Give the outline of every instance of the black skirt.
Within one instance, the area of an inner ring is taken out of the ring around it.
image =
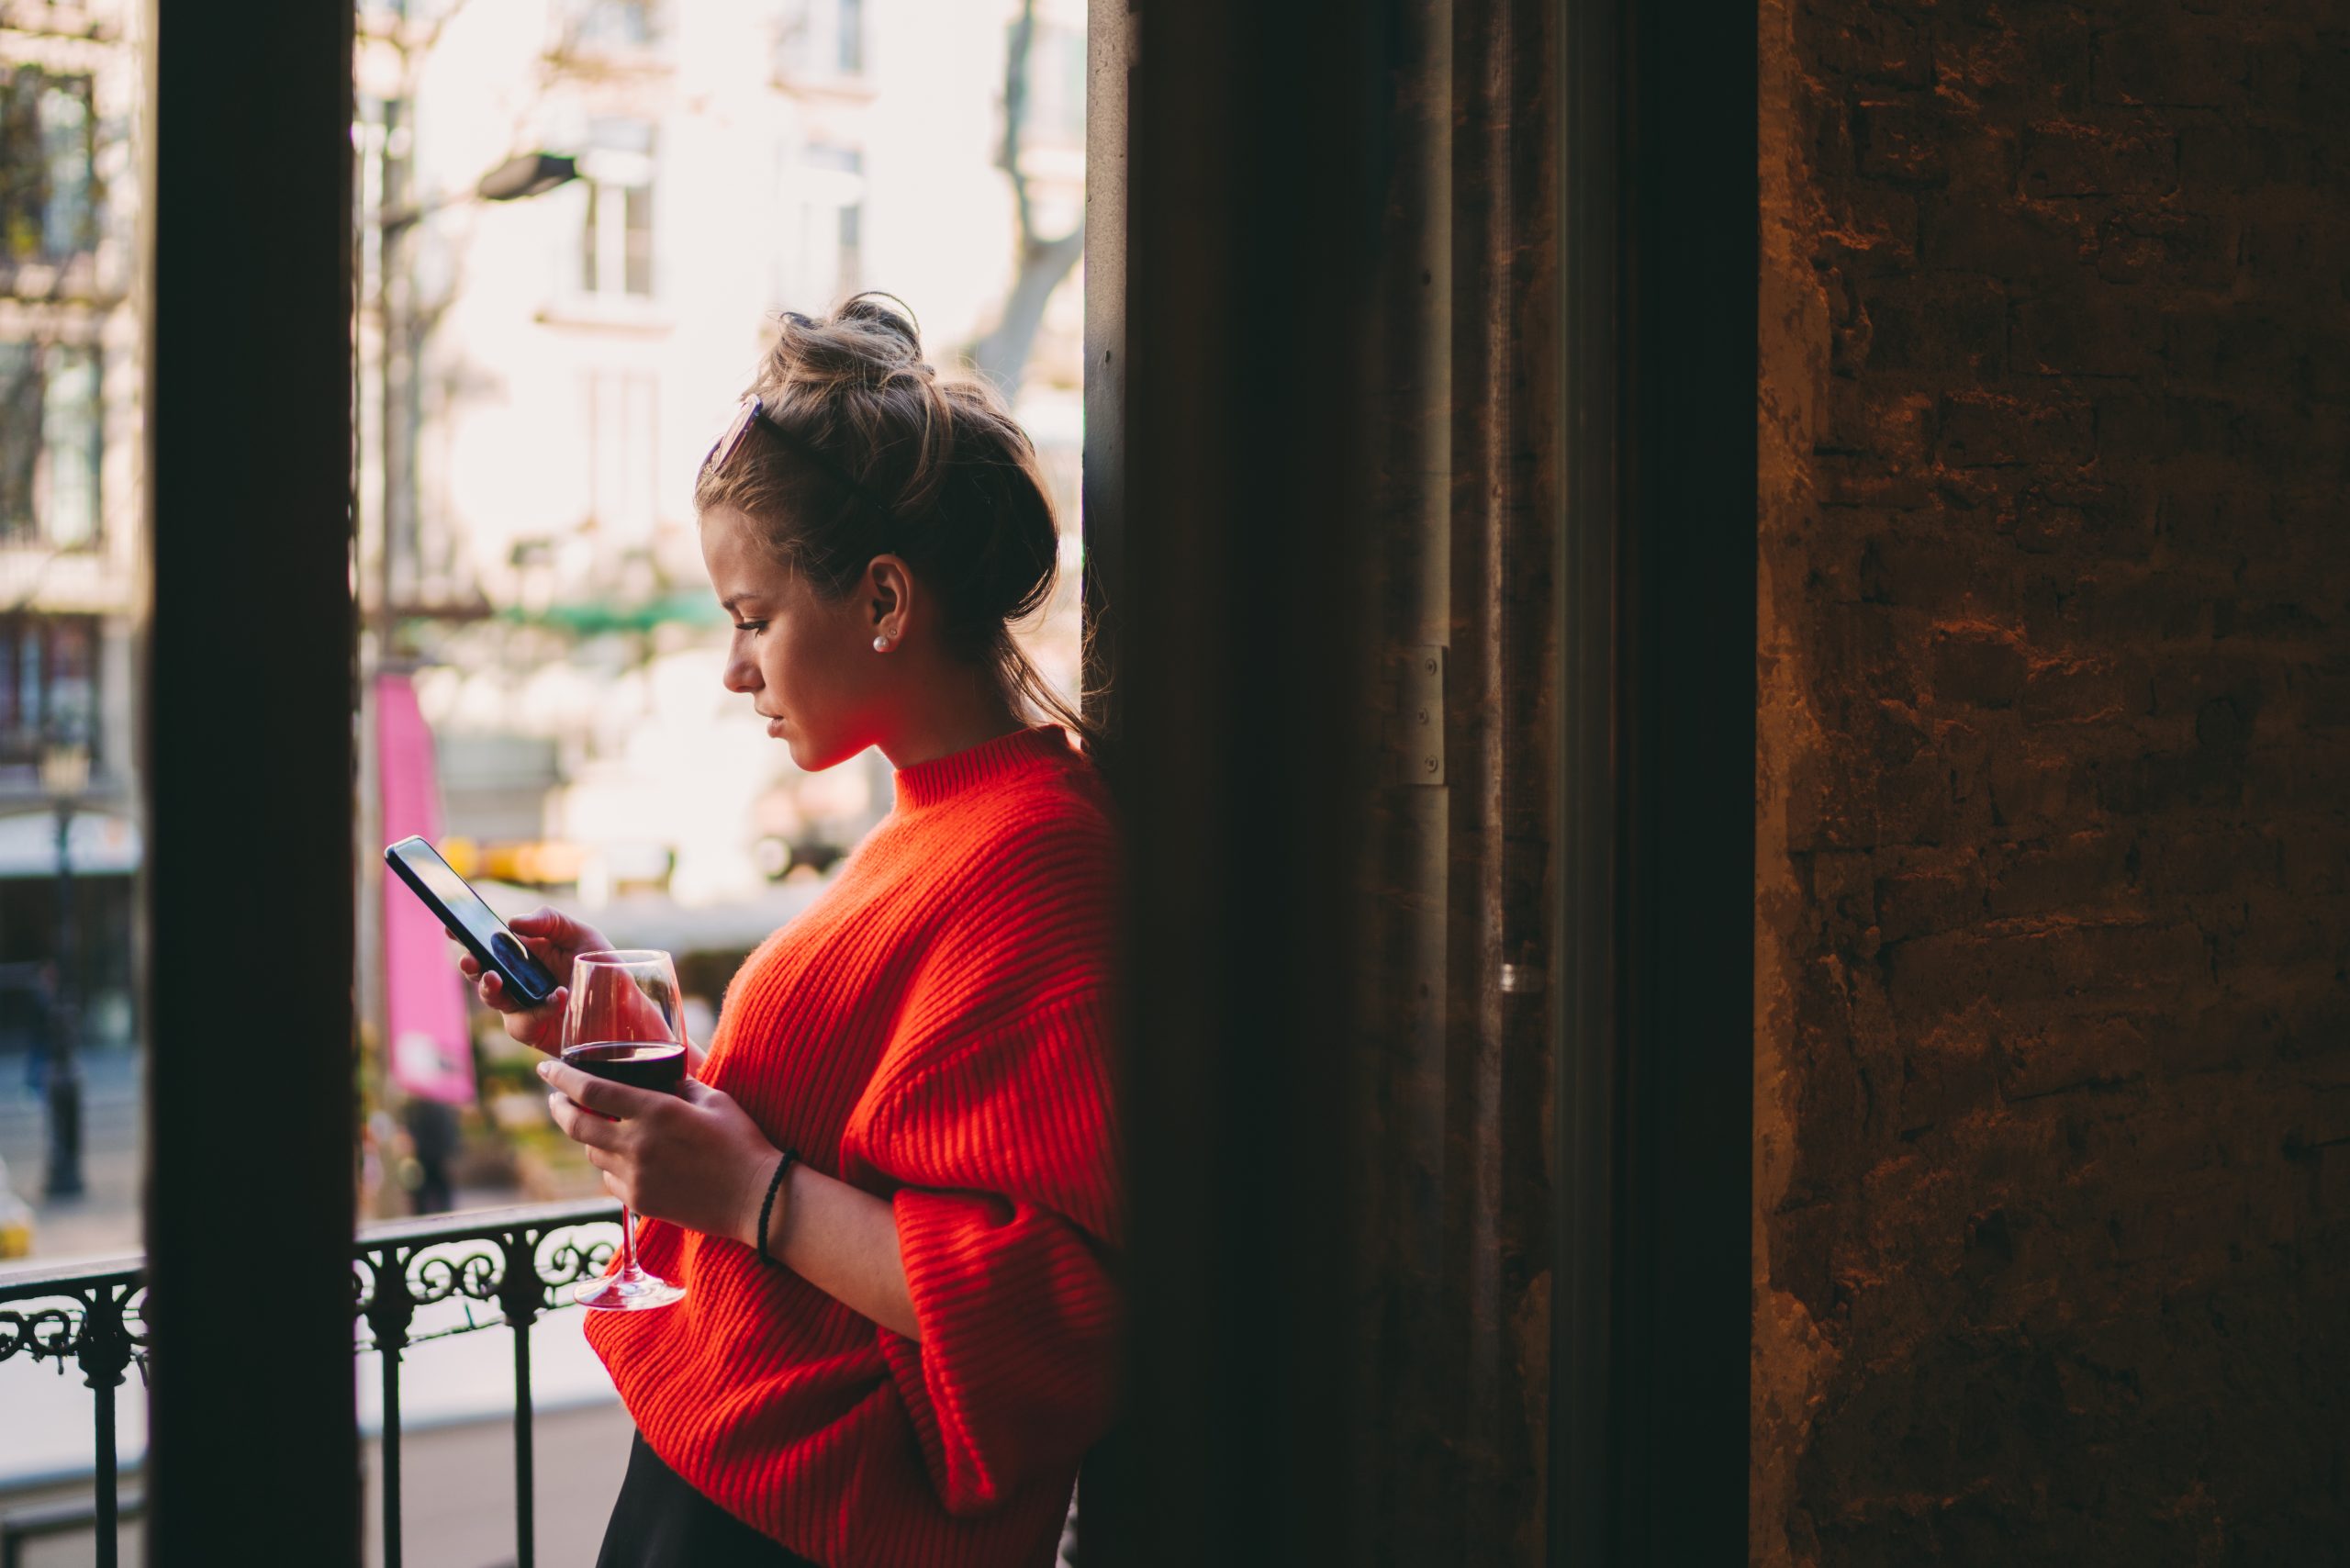
[[[597,1562],[597,1568],[820,1568],[730,1515],[670,1470],[653,1451],[639,1432],[634,1436],[629,1465]]]

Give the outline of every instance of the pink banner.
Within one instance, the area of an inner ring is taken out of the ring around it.
[[[396,1084],[411,1095],[453,1104],[471,1103],[476,1093],[464,984],[454,966],[452,946],[440,922],[397,876],[383,876],[385,972],[389,1074]],[[412,834],[438,841],[440,823],[432,738],[407,675],[393,673],[376,677],[377,757],[384,841],[388,844]]]

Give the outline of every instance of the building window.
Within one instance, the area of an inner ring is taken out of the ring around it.
[[[95,128],[90,79],[85,76],[55,76],[29,65],[0,73],[0,254],[12,263],[60,263],[94,249],[95,242]]]
[[[589,521],[618,537],[643,539],[651,535],[656,510],[655,465],[657,450],[657,384],[655,375],[645,372],[599,370],[585,377],[587,427],[590,437]]]
[[[776,61],[777,73],[787,79],[815,80],[863,77],[867,70],[867,45],[864,0],[786,0],[778,22]]]
[[[864,9],[862,0],[839,0],[834,12],[834,56],[840,74],[852,76],[862,75],[865,70]]]
[[[0,543],[44,544],[61,549],[87,545],[97,538],[101,437],[97,353],[86,347],[0,341]]]
[[[659,39],[661,17],[656,0],[575,0],[570,8],[569,35],[573,47],[598,50],[628,50],[646,48]]]
[[[95,616],[0,614],[0,768],[37,767],[48,745],[75,743],[95,749],[101,736],[95,722],[99,624]]]
[[[862,153],[854,149],[815,143],[803,149],[796,161],[786,162],[783,198],[779,205],[790,227],[778,251],[778,302],[789,308],[822,309],[862,286],[862,235],[865,182]]]
[[[641,122],[602,120],[591,128],[590,147],[581,162],[585,188],[584,218],[580,238],[578,284],[583,294],[650,297],[654,295],[654,162],[652,128]]]

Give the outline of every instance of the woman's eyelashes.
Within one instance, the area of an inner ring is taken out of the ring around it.
[[[735,630],[755,635],[767,628],[768,622],[763,621],[738,622],[734,623]]]

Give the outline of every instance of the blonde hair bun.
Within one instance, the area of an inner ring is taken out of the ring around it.
[[[1083,720],[1044,682],[1010,635],[1010,625],[1045,606],[1056,584],[1058,553],[1056,511],[1033,444],[992,386],[978,378],[943,378],[924,358],[914,312],[893,296],[871,291],[851,297],[823,318],[785,312],[750,390],[761,399],[761,417],[731,453],[703,470],[695,493],[697,510],[725,507],[753,519],[771,549],[828,599],[850,592],[876,554],[896,554],[946,607],[945,630],[952,652],[992,669],[1008,694],[1086,734]]]

